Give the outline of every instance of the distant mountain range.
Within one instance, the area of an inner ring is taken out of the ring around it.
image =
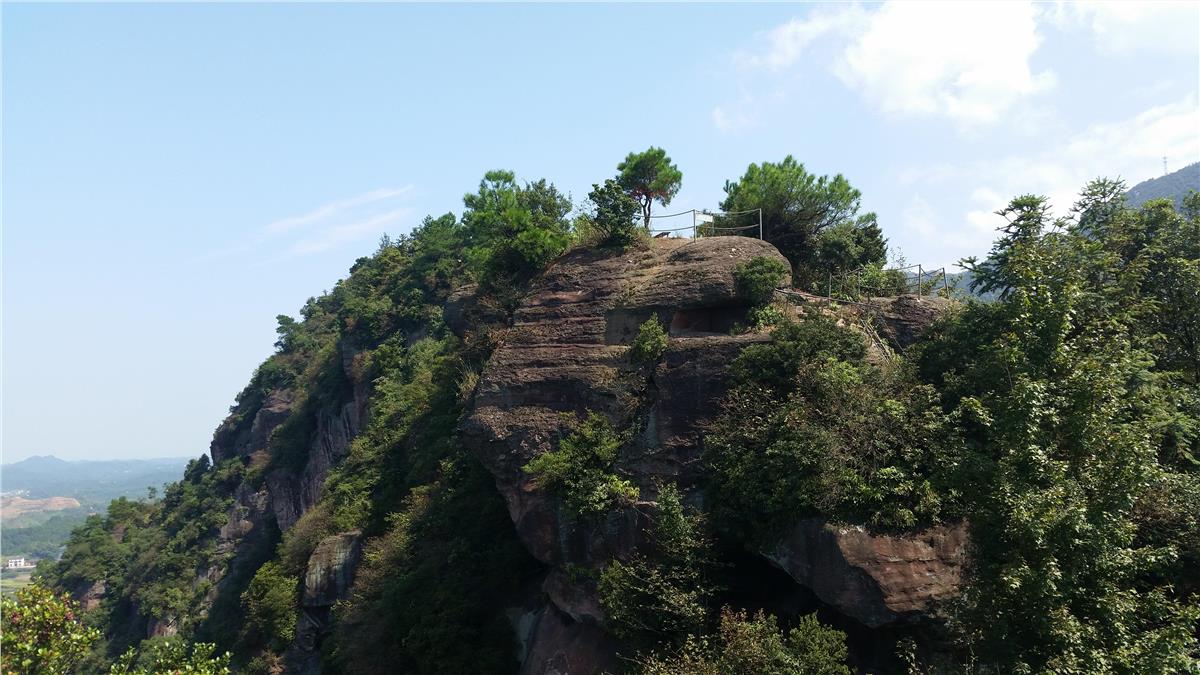
[[[163,485],[180,479],[189,458],[163,458],[139,460],[68,461],[51,456],[34,456],[19,462],[0,465],[0,511],[3,521],[0,531],[0,552],[4,557],[27,556],[35,559],[56,557],[73,529],[83,523],[89,513],[103,513],[111,500],[121,497],[144,498],[151,487],[161,490]]]
[[[164,483],[178,480],[189,458],[174,458],[66,461],[53,456],[34,456],[19,462],[0,465],[0,491],[7,493],[22,491],[27,498],[38,499],[59,496],[73,497],[85,505],[107,506],[108,501],[120,496],[135,497],[145,496],[147,487],[161,488]]]

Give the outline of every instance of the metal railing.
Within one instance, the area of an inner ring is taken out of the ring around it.
[[[691,230],[693,240],[706,236],[719,236],[757,229],[759,240],[763,239],[762,210],[757,209],[735,212],[712,212],[705,210],[692,209],[671,214],[655,215],[650,216],[650,220],[670,218],[689,214],[693,217],[691,225],[675,228],[649,228],[649,232],[653,235],[660,235]],[[757,223],[745,226],[729,227],[721,226],[716,224],[716,218],[723,218],[731,216],[750,214],[754,212],[757,216]]]

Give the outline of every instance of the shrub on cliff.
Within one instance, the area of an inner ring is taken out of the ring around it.
[[[777,259],[763,256],[758,256],[737,266],[734,273],[735,280],[740,294],[755,304],[761,306],[770,303],[775,289],[779,287],[785,277],[790,271],[787,265]]]
[[[593,188],[588,197],[593,206],[594,211],[589,223],[596,235],[596,246],[622,248],[631,244],[637,239],[639,232],[645,232],[635,221],[639,208],[638,202],[625,191],[617,181],[609,179],[602,184],[593,184]]]
[[[705,441],[704,459],[712,486],[713,505],[723,526],[752,538],[769,538],[804,514],[818,514],[881,528],[906,528],[939,520],[953,498],[947,487],[948,475],[942,466],[954,461],[957,448],[952,425],[941,411],[935,389],[917,382],[913,371],[898,358],[883,366],[866,363],[861,338],[824,317],[814,316],[797,324],[784,324],[775,331],[775,342],[746,348],[731,367],[738,383],[729,393]]]
[[[640,365],[653,365],[660,359],[665,352],[668,344],[668,337],[662,325],[657,316],[653,316],[641,324],[630,349],[630,359],[632,363]]]
[[[618,452],[625,439],[613,429],[605,415],[590,411],[583,423],[559,442],[557,449],[538,455],[523,467],[526,472],[534,475],[537,485],[561,497],[567,510],[579,516],[593,516],[603,514],[615,506],[631,502],[638,498],[638,490],[634,485],[613,473],[613,466],[618,456]]]
[[[848,675],[846,637],[844,633],[821,624],[813,614],[803,616],[795,627],[786,632],[781,631],[774,616],[758,611],[752,618],[746,612],[723,608],[719,628],[715,635],[690,636],[681,648],[655,654],[639,663],[642,675]]]
[[[242,595],[242,605],[245,610],[245,621],[242,629],[243,639],[248,639],[253,643],[262,644],[277,652],[281,652],[289,646],[295,636],[296,618],[298,607],[298,578],[290,575],[277,561],[269,561],[261,566]]]
[[[637,553],[627,561],[613,560],[602,572],[599,584],[600,599],[615,633],[639,646],[650,647],[666,643],[677,644],[687,635],[701,631],[707,618],[709,598],[713,590],[707,579],[711,561],[710,544],[703,530],[703,521],[701,515],[685,513],[678,490],[672,483],[661,487],[651,532],[651,542],[648,550]]]

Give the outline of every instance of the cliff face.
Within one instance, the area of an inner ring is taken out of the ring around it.
[[[557,263],[530,291],[484,371],[473,404],[462,424],[463,439],[493,474],[523,541],[536,558],[551,565],[600,562],[636,547],[641,524],[635,511],[614,514],[598,532],[567,523],[556,510],[556,498],[534,488],[532,477],[522,469],[533,458],[550,449],[586,411],[602,412],[619,428],[638,425],[638,437],[618,465],[619,472],[630,475],[644,494],[653,495],[655,482],[667,479],[692,488],[698,477],[699,438],[705,422],[716,412],[716,403],[725,392],[724,367],[745,345],[770,338],[762,335],[730,336],[729,331],[736,321],[744,321],[750,303],[739,295],[733,273],[737,264],[758,256],[781,257],[768,243],[742,238],[712,238],[690,243],[658,240],[652,248],[606,257],[592,253],[571,256]],[[629,346],[640,325],[654,315],[669,329],[669,347],[661,364],[651,374],[629,362]]]
[[[506,612],[519,642],[522,673],[586,673],[618,670],[620,644],[609,632],[594,578],[613,559],[627,560],[646,544],[648,521],[661,484],[675,483],[689,506],[705,508],[701,455],[706,427],[716,416],[729,386],[728,366],[747,346],[771,341],[770,331],[742,332],[753,305],[739,290],[734,270],[757,256],[787,262],[770,244],[749,238],[715,237],[695,241],[661,240],[625,252],[579,251],[560,258],[531,287],[510,318],[478,298],[475,287],[460,288],[443,307],[445,324],[469,344],[472,331],[487,330],[495,344],[459,422],[458,440],[490,473],[523,546],[545,569]],[[373,386],[363,352],[340,337],[330,363],[338,393],[306,398],[290,386],[277,386],[242,402],[216,431],[210,452],[215,463],[238,457],[259,474],[238,486],[217,537],[218,564],[197,572],[211,586],[201,614],[218,602],[234,602],[276,541],[270,520],[285,533],[325,497],[326,481],[367,425]],[[783,598],[804,589],[824,607],[863,629],[936,620],[941,602],[956,595],[966,544],[962,526],[885,536],[798,515],[795,526],[776,543],[747,553],[785,572],[785,586],[769,592]],[[589,411],[603,414],[615,428],[630,430],[613,470],[637,487],[641,501],[597,519],[575,518],[523,468],[534,458],[552,450]],[[365,536],[358,531],[329,534],[327,529],[309,556],[302,580],[296,637],[281,661],[290,672],[319,672],[319,645],[331,629],[333,603],[351,596]],[[918,298],[900,298],[837,311],[868,312],[846,323],[873,324],[876,333],[894,349],[913,343],[945,304]],[[641,324],[656,317],[669,334],[666,351],[653,366],[630,362],[630,346]],[[272,460],[277,436],[298,418],[305,420],[306,440],[290,462]],[[147,623],[149,635],[172,634],[177,617],[160,617]],[[103,594],[103,584],[81,589],[90,600]]]
[[[727,390],[729,364],[747,345],[771,340],[769,333],[730,334],[731,328],[745,320],[751,303],[739,293],[734,274],[737,265],[760,255],[786,261],[769,243],[743,238],[710,238],[697,241],[659,240],[649,249],[606,257],[592,253],[570,256],[558,262],[530,291],[484,371],[475,398],[461,426],[463,439],[492,473],[522,540],[532,555],[552,567],[541,588],[551,604],[537,615],[523,672],[590,672],[591,665],[611,659],[615,644],[601,629],[605,620],[592,583],[574,583],[567,569],[599,568],[612,558],[626,559],[643,543],[646,526],[644,509],[632,507],[610,513],[601,523],[586,523],[563,512],[555,497],[540,489],[523,467],[537,455],[551,450],[586,411],[602,412],[619,428],[634,428],[634,438],[623,450],[615,471],[638,486],[643,499],[653,500],[660,483],[675,482],[692,504],[703,504],[700,458],[705,426],[718,412],[718,403]],[[776,549],[762,553],[828,605],[868,627],[933,616],[938,601],[955,594],[965,544],[962,528],[903,537],[879,537],[806,519]],[[876,318],[896,345],[912,343],[938,312],[914,298],[889,305]],[[668,349],[650,373],[629,362],[628,347],[642,322],[655,316],[669,329]]]

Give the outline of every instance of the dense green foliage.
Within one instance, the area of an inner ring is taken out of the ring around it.
[[[661,148],[653,146],[642,152],[631,152],[617,167],[618,171],[617,182],[641,207],[644,226],[648,229],[650,225],[652,204],[656,201],[664,207],[668,205],[680,189],[682,181],[682,173]]]
[[[602,514],[617,506],[630,503],[638,497],[637,487],[613,472],[613,467],[625,438],[616,432],[607,418],[600,413],[589,412],[583,422],[568,435],[559,441],[557,448],[532,459],[524,468],[527,473],[534,474],[537,485],[559,495],[567,511],[580,516],[594,516]]]
[[[260,567],[241,597],[241,602],[246,611],[242,630],[244,638],[263,641],[269,648],[282,652],[295,637],[296,619],[296,604],[298,589],[298,579],[275,561],[269,561]]]
[[[598,246],[623,248],[633,243],[640,232],[635,220],[640,208],[638,201],[627,192],[616,179],[608,179],[602,184],[594,184],[588,197],[593,206],[594,211],[591,220],[591,226],[595,231]]]
[[[106,517],[93,516],[73,535],[59,564],[39,568],[38,574],[42,581],[56,588],[72,589],[102,581],[106,590],[103,602],[91,619],[95,624],[122,628],[108,633],[100,650],[112,657],[137,644],[147,619],[175,622],[190,632],[201,618],[189,611],[211,591],[211,583],[197,577],[197,571],[224,564],[229,554],[217,552],[215,531],[226,521],[233,489],[246,475],[241,461],[230,461],[213,468],[206,457],[190,462],[181,481],[167,486],[158,502],[134,502],[121,498],[111,503]],[[141,622],[130,612],[137,606]]]
[[[724,525],[755,538],[768,538],[801,515],[825,514],[834,518],[881,528],[906,528],[939,520],[955,494],[939,470],[955,458],[955,435],[939,406],[935,389],[917,382],[913,371],[899,358],[878,366],[866,360],[861,337],[824,316],[815,315],[777,327],[773,343],[748,347],[731,366],[739,384],[727,396],[723,413],[706,439],[705,455],[719,520]]]
[[[668,345],[668,336],[657,316],[653,316],[641,324],[630,348],[630,359],[633,363],[643,365],[653,365],[660,359],[665,352]]]
[[[504,673],[517,671],[512,630],[500,610],[533,570],[529,556],[515,538],[509,516],[489,474],[477,462],[460,451],[444,461],[434,482],[412,489],[402,509],[389,518],[389,527],[382,537],[370,542],[350,600],[339,609],[332,662],[344,672],[465,673]]]
[[[227,675],[231,672],[230,667],[231,656],[228,652],[218,653],[216,645],[209,643],[194,643],[190,645],[181,639],[173,638],[155,638],[144,641],[139,651],[131,649],[121,656],[109,671],[110,675]]]
[[[477,192],[463,197],[466,208],[463,218],[465,252],[473,271],[480,280],[495,289],[522,283],[538,273],[566,248],[569,226],[566,216],[571,208],[571,202],[551,184],[543,180],[519,186],[512,171],[492,171],[487,173]]]
[[[793,265],[794,284],[807,290],[815,285],[824,285],[828,276],[842,274],[866,265],[885,263],[887,255],[887,245],[873,213],[859,214],[861,195],[841,174],[832,177],[809,174],[804,166],[789,155],[780,163],[750,164],[743,176],[736,181],[727,181],[725,187],[726,197],[720,207],[728,213],[762,209],[763,238],[776,246]]]
[[[713,590],[706,577],[711,561],[710,545],[703,530],[703,519],[697,514],[686,514],[679,493],[673,484],[660,487],[649,552],[635,554],[629,561],[614,560],[603,570],[599,584],[600,599],[614,632],[638,646],[651,647],[665,643],[679,643],[688,636],[701,632],[707,619],[709,598]]]
[[[742,295],[757,305],[766,305],[772,300],[775,289],[781,286],[784,278],[788,276],[790,270],[787,265],[778,259],[762,256],[758,256],[737,266],[734,275],[739,291]]]
[[[82,661],[92,644],[100,638],[100,630],[82,624],[79,605],[65,595],[61,596],[37,584],[33,584],[17,591],[14,598],[5,597],[0,602],[0,668],[5,674],[24,675],[67,675],[74,672],[77,664]]]
[[[1121,184],[1101,180],[1087,187],[1071,221],[1051,223],[1042,197],[1017,197],[1003,212],[1010,224],[986,261],[973,266],[978,285],[1001,291],[1000,303],[970,306],[926,352],[926,374],[942,385],[943,398],[961,419],[967,438],[963,460],[967,514],[975,534],[975,565],[963,617],[969,640],[983,661],[1011,671],[1100,672],[1183,672],[1197,667],[1195,571],[1178,566],[1196,532],[1186,533],[1196,508],[1180,503],[1196,476],[1196,376],[1187,367],[1188,335],[1157,332],[1188,307],[1158,300],[1196,294],[1189,273],[1200,259],[1195,250],[1198,221],[1175,214],[1166,202],[1150,202],[1137,211],[1124,207]]]
[[[759,612],[753,616],[726,608],[721,613],[719,632],[715,635],[690,636],[680,649],[661,654],[655,654],[640,664],[642,675],[849,675],[850,671],[846,665],[847,651],[845,635],[820,623],[814,615],[804,615],[795,627],[785,633],[779,629],[775,617]]]

